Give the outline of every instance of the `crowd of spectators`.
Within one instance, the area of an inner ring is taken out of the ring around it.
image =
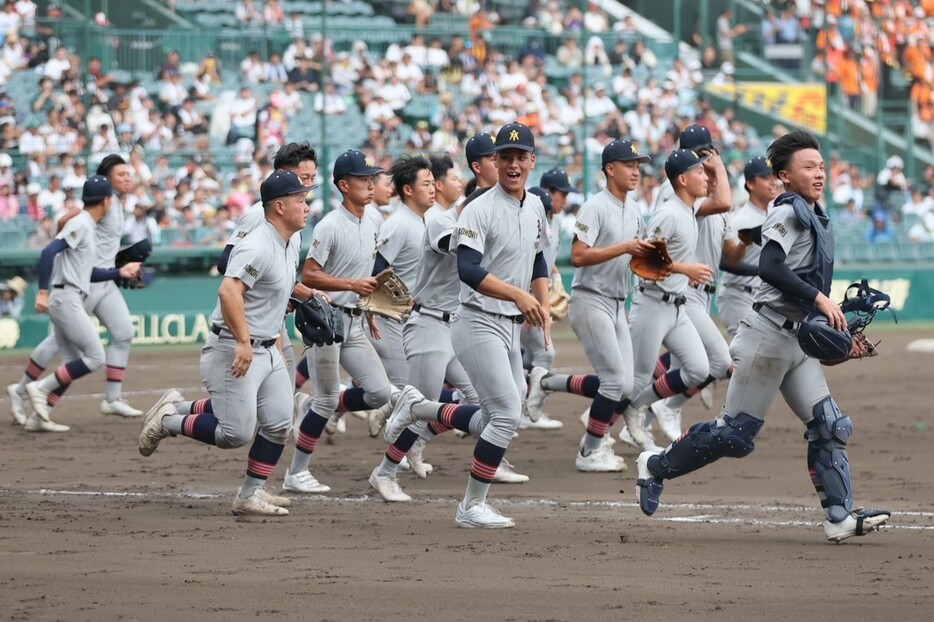
[[[773,136],[760,136],[729,109],[719,112],[697,94],[700,83],[732,80],[731,63],[658,59],[629,19],[612,21],[596,5],[563,11],[555,1],[530,2],[522,21],[529,29],[528,39],[518,52],[505,53],[482,37],[500,18],[471,2],[431,2],[427,25],[437,12],[471,10],[467,33],[446,39],[418,34],[377,53],[361,39],[344,52],[318,34],[293,36],[288,45],[265,56],[251,51],[237,66],[224,66],[213,53],[193,60],[170,51],[157,68],[148,89],[139,81],[120,80],[101,66],[100,60],[60,46],[44,56],[27,53],[11,71],[27,74],[39,87],[27,110],[16,109],[14,99],[0,95],[0,222],[27,219],[36,223],[27,244],[40,249],[54,233],[53,224],[60,216],[80,207],[80,185],[105,153],[119,152],[129,161],[136,183],[125,203],[127,237],[132,241],[148,237],[162,244],[223,245],[241,212],[255,200],[260,181],[271,172],[272,155],[284,141],[306,139],[295,116],[307,109],[338,119],[361,121],[368,129],[360,147],[385,166],[395,155],[412,150],[450,153],[461,162],[465,138],[512,121],[524,122],[539,135],[540,161],[563,166],[582,189],[592,193],[601,182],[597,162],[605,144],[620,136],[634,139],[642,151],[655,155],[634,198],[647,214],[662,178],[660,163],[677,142],[679,129],[696,121],[710,130],[742,198],[742,166],[749,156],[762,154]],[[833,202],[841,219],[869,221],[881,212],[889,223],[900,223],[904,209],[919,223],[931,221],[933,170],[929,170],[924,185],[875,180],[856,166],[843,164],[845,171],[835,171]],[[237,4],[237,18],[289,25],[279,3],[243,1]],[[49,39],[23,21],[6,33],[5,47],[14,38],[30,51]],[[555,36],[557,62],[569,71],[566,81],[549,82],[545,40]],[[425,95],[438,104],[416,119],[408,113],[409,104]],[[311,206],[316,217],[325,210],[319,188]],[[581,44],[577,35],[584,29],[610,37],[590,36]],[[321,162],[320,182],[327,183],[329,162]],[[25,156],[15,168],[10,153]],[[4,13],[20,5],[7,1]]]

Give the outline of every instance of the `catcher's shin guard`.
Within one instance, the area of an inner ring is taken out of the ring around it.
[[[813,407],[814,418],[808,423],[804,437],[808,442],[807,463],[812,482],[828,518],[832,522],[839,522],[852,512],[853,499],[850,473],[846,446],[853,430],[852,421],[848,416],[844,416],[831,396],[827,396]]]
[[[669,479],[681,476],[696,470],[723,457],[744,457],[755,449],[754,438],[763,425],[762,420],[745,413],[740,413],[734,417],[726,414],[714,421],[695,424],[682,437],[663,452],[648,459],[648,468],[652,475],[658,479]]]

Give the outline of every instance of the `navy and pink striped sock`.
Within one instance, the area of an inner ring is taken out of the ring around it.
[[[506,452],[506,448],[499,447],[481,438],[477,442],[475,448],[470,472],[471,478],[487,484],[491,483],[496,471]]]
[[[283,451],[284,445],[274,443],[258,433],[251,447],[249,452],[247,472],[248,477],[265,480],[272,474],[279,459]]]
[[[470,421],[475,414],[480,411],[480,406],[466,404],[462,405],[458,404],[446,404],[438,408],[437,418],[437,422],[445,426],[449,429],[453,428],[470,434]]]
[[[347,412],[369,410],[372,408],[364,399],[365,392],[362,388],[354,387],[342,391],[339,396],[339,404],[337,410],[341,412]]]
[[[669,371],[657,379],[653,384],[653,389],[658,398],[666,398],[686,391],[690,388],[684,383],[679,369],[675,369]]]
[[[671,352],[666,352],[658,358],[652,378],[657,379],[667,373],[671,366]]]
[[[216,445],[216,430],[220,423],[213,414],[203,413],[201,414],[185,415],[182,425],[182,434],[187,437],[192,438],[208,445]]]
[[[296,367],[295,384],[295,389],[298,390],[308,381],[309,377],[308,361],[307,357],[302,357]]]

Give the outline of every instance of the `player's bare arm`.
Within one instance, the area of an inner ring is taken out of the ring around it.
[[[708,194],[697,214],[702,217],[729,211],[731,207],[732,195],[727,172],[722,160],[715,150],[703,152],[710,157],[703,164],[704,169],[708,176]]]
[[[367,277],[360,279],[347,279],[334,277],[325,272],[321,266],[314,259],[307,259],[304,265],[302,275],[302,285],[314,289],[328,291],[351,291],[361,296],[371,295],[379,285],[374,277]]]
[[[654,247],[647,240],[637,239],[606,247],[591,247],[576,238],[572,243],[571,256],[571,263],[574,268],[596,265],[609,261],[624,254],[629,254],[635,256],[642,256]]]
[[[706,283],[712,278],[713,274],[709,266],[701,263],[684,263],[674,262],[671,267],[671,272],[686,275],[692,281],[699,283]]]
[[[730,239],[726,239],[723,243],[723,247],[721,252],[722,260],[727,266],[735,266],[739,264],[745,256],[748,245],[741,241]]]

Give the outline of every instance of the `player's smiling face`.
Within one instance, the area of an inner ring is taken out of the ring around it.
[[[798,194],[809,203],[815,203],[821,199],[824,191],[825,171],[823,159],[819,151],[812,149],[803,149],[793,154],[786,168],[780,171],[779,175],[787,190]]]
[[[533,153],[518,149],[507,149],[496,153],[496,164],[498,172],[498,181],[505,191],[520,200],[524,195],[525,188],[528,177],[535,164],[535,157]]]
[[[640,170],[638,161],[616,161],[607,165],[607,172],[612,176],[613,184],[616,190],[623,192],[632,192],[638,188],[640,180]]]

